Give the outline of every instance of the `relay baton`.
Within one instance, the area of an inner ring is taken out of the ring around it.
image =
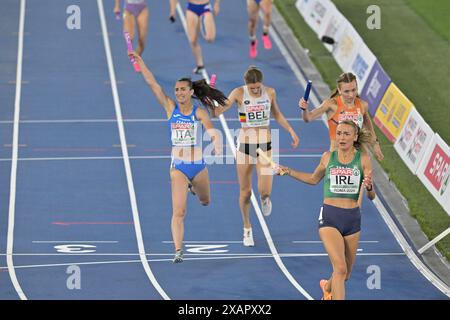
[[[260,156],[266,161],[270,164],[273,169],[275,169],[279,166],[260,148],[257,148],[256,153]],[[281,170],[280,175],[285,175],[288,173],[285,171]]]
[[[124,35],[127,45],[128,52],[132,52],[133,51],[131,39],[128,31],[124,31]],[[139,66],[137,62],[133,56],[130,56],[130,60],[133,65],[134,69],[136,72],[140,72],[140,70]]]
[[[303,99],[306,101],[308,101],[309,95],[310,95],[310,91],[312,86],[312,82],[313,81],[309,80],[308,81],[305,91]]]
[[[209,85],[213,88],[215,88],[215,85],[217,77],[216,74],[212,74],[210,80]]]

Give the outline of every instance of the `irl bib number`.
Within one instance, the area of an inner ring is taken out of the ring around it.
[[[343,194],[356,194],[359,192],[360,184],[360,173],[358,169],[346,168],[331,168],[330,171],[330,192],[334,193]]]

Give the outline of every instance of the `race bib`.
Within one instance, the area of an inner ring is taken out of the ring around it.
[[[360,174],[361,174],[359,170],[355,168],[330,168],[330,192],[337,194],[358,194],[360,187]]]
[[[188,146],[192,146],[197,144],[196,138],[197,134],[197,129],[198,125],[195,121],[195,123],[171,123],[171,135],[172,145],[182,147]]]
[[[343,113],[339,114],[338,118],[338,122],[348,121],[352,121],[361,129],[363,125],[363,116],[362,114],[358,112],[359,113]]]
[[[252,127],[269,126],[270,116],[270,107],[266,105],[255,105],[257,106],[252,106],[246,107],[245,112],[245,121],[247,125],[247,126]]]

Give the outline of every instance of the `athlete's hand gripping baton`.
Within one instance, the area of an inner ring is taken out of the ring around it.
[[[213,88],[215,88],[215,84],[216,82],[217,76],[216,74],[212,74],[210,80],[209,85]]]
[[[306,101],[308,101],[310,93],[310,91],[312,86],[312,82],[313,81],[309,80],[308,81],[305,91],[303,99]]]
[[[271,165],[271,167],[275,170],[276,170],[280,167],[264,152],[261,148],[257,148],[256,153],[260,156]],[[280,175],[287,175],[288,173],[287,171],[281,170],[280,173]]]
[[[133,50],[131,39],[131,38],[128,31],[124,31],[123,33],[127,44],[127,48],[128,52],[132,52]],[[136,72],[140,72],[141,71],[137,62],[133,56],[130,56],[130,60],[133,65],[134,69]]]

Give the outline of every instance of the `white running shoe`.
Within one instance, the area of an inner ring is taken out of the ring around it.
[[[272,204],[269,197],[265,198],[264,200],[260,198],[261,202],[261,207],[263,215],[267,217],[268,216],[271,214],[272,208]]]
[[[243,245],[248,247],[250,246],[254,246],[254,242],[253,237],[252,230],[253,229],[249,228],[250,229],[244,228],[243,243]]]

